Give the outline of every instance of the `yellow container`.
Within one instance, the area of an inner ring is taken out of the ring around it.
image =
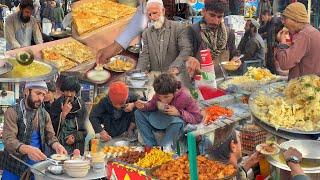
[[[269,176],[270,174],[270,165],[268,161],[267,161],[265,157],[263,158],[259,161],[260,170],[260,174],[265,178]]]

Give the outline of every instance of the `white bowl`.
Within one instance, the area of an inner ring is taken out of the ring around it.
[[[85,167],[90,165],[90,162],[89,161],[79,160],[68,160],[64,162],[64,165],[67,167]]]
[[[72,177],[76,178],[80,178],[85,177],[88,173],[90,168],[85,169],[75,170],[65,169],[67,174]]]

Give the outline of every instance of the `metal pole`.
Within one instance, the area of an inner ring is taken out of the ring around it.
[[[308,0],[308,16],[310,23],[311,21],[311,0]]]
[[[316,0],[315,3],[315,8],[316,6],[315,11],[315,18],[314,22],[315,20],[314,24],[315,22],[315,26],[318,30],[319,26],[319,17],[320,19],[319,12],[319,4],[318,0]]]
[[[196,155],[196,141],[194,136],[190,131],[187,136],[188,146],[188,157],[189,161],[190,177],[191,180],[198,180],[197,160]]]

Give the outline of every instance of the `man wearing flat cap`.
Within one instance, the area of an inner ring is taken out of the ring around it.
[[[265,58],[265,47],[264,42],[262,38],[258,32],[260,25],[255,19],[251,18],[247,20],[245,27],[245,33],[240,42],[238,47],[238,51],[245,56],[240,60],[246,61],[249,60],[260,60],[263,62]]]
[[[302,3],[297,2],[291,4],[287,6],[282,15],[282,20],[284,25],[288,30],[290,34],[291,38],[291,42],[288,42],[287,37],[287,33],[284,29],[278,33],[278,40],[280,43],[275,53],[275,60],[279,63],[281,70],[289,70],[289,80],[298,77],[309,74],[313,74],[320,75],[320,53],[319,49],[320,45],[320,32],[311,25],[309,24],[309,20],[306,8]]]
[[[0,158],[1,167],[4,169],[2,177],[3,180],[19,180],[27,171],[28,167],[14,159],[11,155],[15,156],[31,165],[32,165],[39,161],[46,160],[45,147],[51,147],[59,154],[65,154],[67,153],[64,147],[58,142],[53,129],[50,117],[42,105],[44,97],[48,91],[47,84],[43,81],[39,81],[37,82],[27,82],[25,86],[24,97],[16,106],[8,108],[4,116],[3,140],[5,145],[4,153]],[[46,142],[48,146],[44,146]]]

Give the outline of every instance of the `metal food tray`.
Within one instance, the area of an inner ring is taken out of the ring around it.
[[[122,73],[133,70],[136,66],[136,61],[133,59],[127,56],[121,55],[117,55],[113,57],[111,57],[109,62],[103,66],[106,69],[110,71],[118,73]],[[133,66],[132,67],[130,70],[116,70],[109,67],[112,62],[116,60],[117,59],[121,59],[121,60],[130,62]]]
[[[279,168],[287,171],[291,171],[289,167],[284,163],[286,162],[281,162],[277,159],[279,159],[279,154],[272,156],[267,156],[267,161],[272,165]],[[304,173],[309,174],[311,174],[320,173],[320,165],[312,167],[312,166],[307,167],[302,164],[304,164],[304,160],[302,160],[301,167],[304,172]]]
[[[56,66],[51,63],[37,60],[34,60],[34,62],[36,62],[45,66],[49,67],[51,70],[48,74],[40,76],[31,77],[25,78],[17,78],[13,76],[11,77],[2,77],[5,75],[0,75],[0,82],[14,82],[18,83],[19,82],[34,81],[47,80],[58,74],[58,70],[57,70]],[[6,60],[10,61],[14,61],[13,59],[7,58]]]
[[[220,89],[227,90],[228,88],[228,86],[232,86],[236,88],[237,91],[242,92],[245,94],[249,94],[260,88],[262,86],[277,82],[282,81],[286,79],[286,77],[280,76],[276,76],[276,78],[272,80],[266,81],[268,80],[262,80],[258,81],[258,80],[252,82],[239,84],[234,84],[230,82],[233,78],[237,77],[239,76],[230,76],[232,77],[228,77],[228,79],[218,84],[218,86]]]
[[[263,91],[267,94],[272,98],[279,96],[284,96],[283,92],[279,92],[279,88],[282,88],[283,86],[287,86],[288,82],[276,82],[262,87],[256,91],[252,94],[251,95],[249,99],[249,106],[252,113],[255,118],[254,118],[258,125],[259,125],[265,129],[272,133],[278,132],[277,136],[278,134],[279,136],[283,135],[286,139],[293,137],[298,134],[298,135],[320,135],[320,131],[303,131],[295,129],[289,129],[281,127],[277,128],[272,124],[259,118],[257,114],[256,113],[255,106],[256,106],[253,102],[254,99],[258,96],[261,91]],[[307,136],[306,137],[302,137],[302,139],[307,138],[311,138]],[[294,139],[299,138],[298,136]],[[281,133],[285,133],[286,134],[281,134]]]

